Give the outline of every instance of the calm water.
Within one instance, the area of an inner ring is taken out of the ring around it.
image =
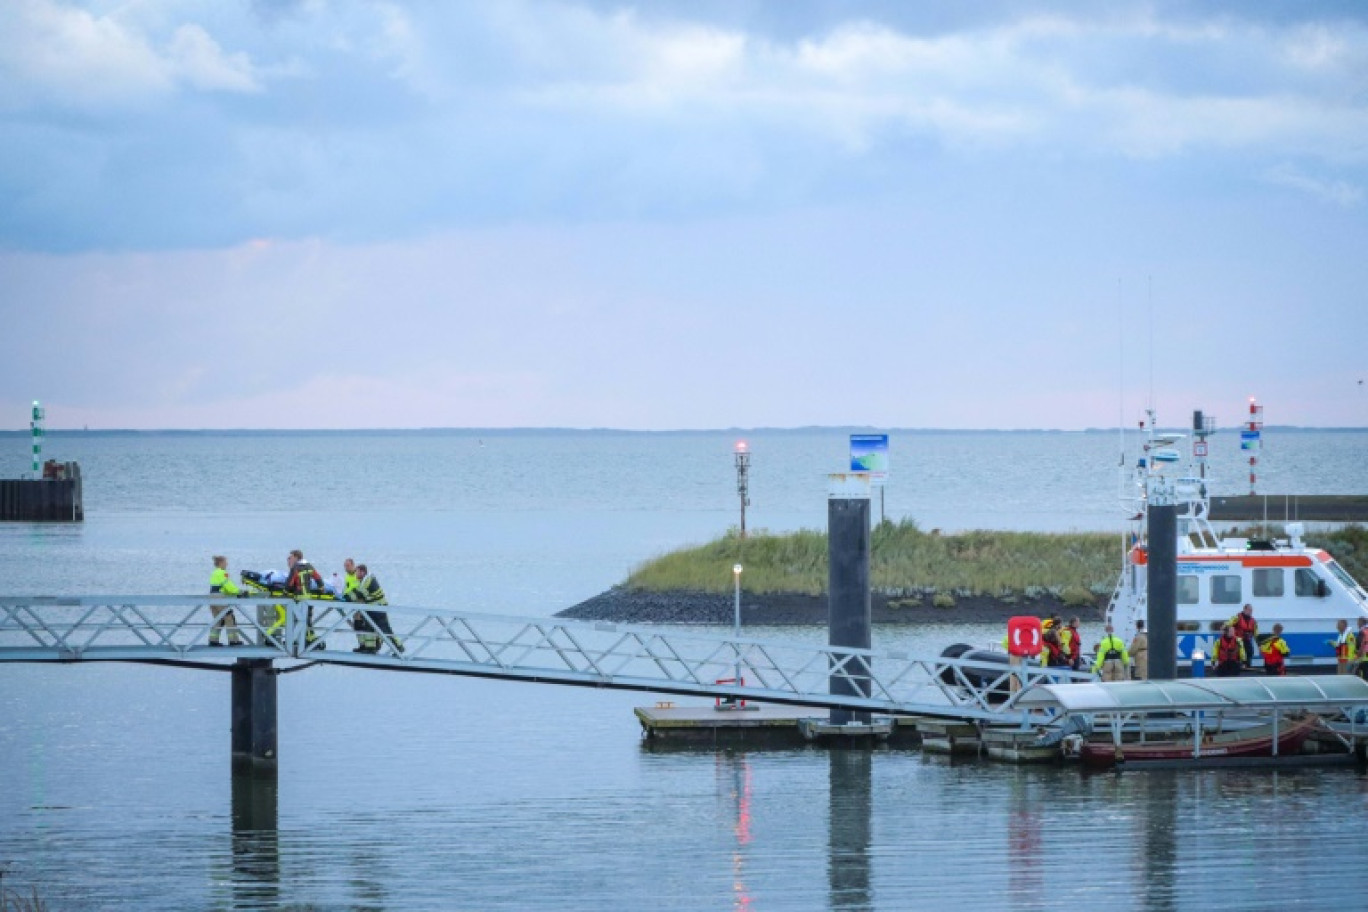
[[[280,679],[281,765],[278,790],[234,781],[229,772],[227,676],[157,668],[0,666],[0,866],[9,884],[36,885],[54,908],[681,909],[1065,909],[1360,908],[1368,903],[1368,782],[1358,770],[1082,776],[1070,767],[1037,769],[957,762],[900,751],[654,752],[643,747],[630,709],[649,696],[321,667]],[[0,593],[182,592],[203,588],[210,553],[229,553],[235,569],[282,567],[287,549],[300,546],[327,571],[352,555],[373,566],[394,601],[528,615],[549,614],[618,582],[632,565],[661,551],[709,538],[736,521],[730,435],[523,434],[440,436],[49,438],[51,455],[83,463],[88,517],[83,527],[0,526]],[[1105,435],[981,435],[895,436],[886,510],[933,528],[1115,529],[1117,438]],[[752,526],[783,530],[824,524],[826,472],[842,468],[843,432],[753,434]],[[1291,434],[1272,440],[1259,474],[1269,490],[1368,491],[1368,434]],[[994,630],[875,631],[876,645],[932,651],[951,639],[989,639]],[[1244,470],[1234,439],[1215,438],[1217,490],[1241,492]],[[0,437],[0,477],[25,471],[25,441]],[[820,629],[755,634],[822,639]]]

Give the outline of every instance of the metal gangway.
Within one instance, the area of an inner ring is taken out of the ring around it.
[[[247,599],[170,595],[0,596],[0,662],[70,663],[108,661],[137,662],[226,671],[243,659],[289,672],[322,663],[358,668],[472,676],[496,679],[934,717],[1002,724],[1041,722],[1054,712],[1019,706],[1015,695],[1046,684],[1093,679],[1092,675],[1028,664],[1017,667],[948,658],[919,658],[897,650],[866,650],[789,641],[710,635],[669,628],[549,618],[531,618],[401,606],[370,607],[385,612],[393,634],[380,634],[377,654],[354,652],[358,640],[353,624],[368,607],[348,602],[253,596]],[[232,612],[243,646],[210,646],[211,604]]]

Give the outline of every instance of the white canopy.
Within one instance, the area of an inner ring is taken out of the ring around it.
[[[1031,709],[1060,709],[1069,714],[1100,713],[1131,713],[1235,709],[1313,709],[1325,707],[1346,708],[1368,705],[1368,681],[1348,675],[1191,679],[1176,681],[1141,681],[1104,683],[1042,684],[1022,692],[1014,703],[1017,707]]]

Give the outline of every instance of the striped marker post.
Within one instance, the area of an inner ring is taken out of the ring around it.
[[[40,469],[41,461],[41,451],[43,432],[42,422],[44,417],[44,411],[40,406],[39,401],[35,400],[33,404],[31,425],[32,433],[32,461],[33,478],[41,479]]]

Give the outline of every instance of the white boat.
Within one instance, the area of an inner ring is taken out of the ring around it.
[[[1177,507],[1177,662],[1189,668],[1194,650],[1209,660],[1223,627],[1247,604],[1252,605],[1261,640],[1279,622],[1289,647],[1288,668],[1334,665],[1337,621],[1345,620],[1356,634],[1360,618],[1368,617],[1368,592],[1325,551],[1305,545],[1303,523],[1286,523],[1285,538],[1256,539],[1218,536],[1209,520],[1209,492],[1203,459],[1175,460],[1182,434],[1155,435],[1152,430],[1129,481],[1137,486],[1126,498],[1134,529],[1129,530],[1121,575],[1105,614],[1119,635],[1129,639],[1138,620],[1147,618],[1147,550],[1146,535],[1147,493],[1159,479],[1172,490]],[[1194,451],[1205,452],[1205,439]]]

